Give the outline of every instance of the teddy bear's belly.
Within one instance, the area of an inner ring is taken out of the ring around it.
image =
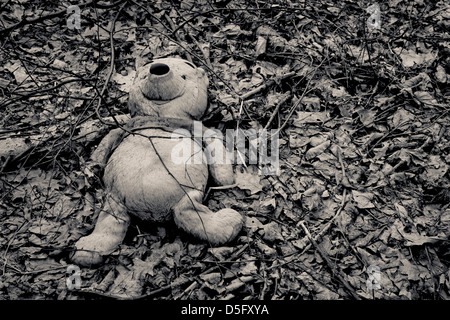
[[[197,151],[200,147],[192,139],[172,140],[167,133],[161,130],[152,129],[139,132],[152,137],[152,141],[157,153],[148,138],[140,136],[129,136],[119,145],[110,158],[105,169],[104,182],[109,191],[117,195],[131,213],[136,215],[141,219],[153,221],[165,221],[171,218],[171,209],[187,192],[193,188],[204,191],[208,177],[208,168],[205,161],[185,164],[176,159],[172,159],[172,152],[173,148],[189,150],[188,159],[195,144]],[[167,136],[167,138],[158,138],[154,136]],[[199,150],[203,156],[203,151]]]

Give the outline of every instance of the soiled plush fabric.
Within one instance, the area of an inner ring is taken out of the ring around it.
[[[167,123],[175,125],[179,123],[186,127],[186,120],[198,120],[206,110],[208,79],[203,69],[197,68],[190,63],[181,59],[168,58],[156,60],[139,69],[129,97],[129,106],[131,114],[135,117],[126,128],[131,131],[136,128],[133,135],[120,128],[114,130],[104,138],[92,156],[92,163],[104,169],[104,182],[107,194],[104,207],[100,213],[95,227],[92,233],[76,242],[76,250],[72,257],[72,261],[81,265],[89,265],[101,263],[104,257],[117,249],[124,239],[129,223],[129,213],[143,220],[159,222],[173,220],[180,229],[214,245],[219,245],[233,240],[241,230],[244,218],[235,210],[227,208],[214,212],[201,203],[209,175],[218,185],[227,185],[235,182],[231,165],[220,163],[207,164],[202,142],[180,133],[176,134],[155,124],[155,119],[167,119]],[[224,155],[226,149],[215,141],[214,148],[223,148]],[[180,159],[179,150],[184,150]]]

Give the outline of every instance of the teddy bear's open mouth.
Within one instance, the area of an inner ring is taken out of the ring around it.
[[[151,65],[150,69],[150,73],[156,75],[164,75],[170,72],[170,68],[168,65],[161,63],[155,63]]]

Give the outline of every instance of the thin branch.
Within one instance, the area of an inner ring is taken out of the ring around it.
[[[109,83],[115,68],[114,64],[115,62],[114,36],[115,25],[118,18],[126,3],[125,1],[119,9],[117,13],[112,22],[110,32],[110,47],[111,51],[110,64],[110,69],[102,89],[99,94],[99,98],[97,106],[95,110],[99,120],[104,124],[108,124],[102,119],[102,117],[99,112],[100,106],[103,99],[103,95]],[[120,126],[120,125],[115,117],[112,113],[108,107],[108,110],[114,121],[116,125]]]
[[[284,103],[287,103],[285,102],[293,97],[292,93],[288,91],[278,103],[273,112],[270,118],[264,128],[266,131],[271,124],[277,114],[278,114],[279,110]]]
[[[356,293],[354,289],[351,285],[345,278],[340,269],[336,268],[331,261],[326,253],[322,248],[314,239],[311,235],[309,231],[303,222],[302,220],[299,224],[302,228],[309,239],[321,256],[325,261],[330,269],[331,269],[333,273],[356,300],[361,300],[361,297]]]
[[[67,14],[67,8],[66,8],[59,11],[45,15],[30,19],[25,18],[19,22],[10,26],[0,30],[0,37],[2,37],[6,34],[11,32],[16,29],[23,26],[31,24],[35,24],[46,20],[55,18]],[[116,2],[111,4],[100,4],[95,1],[88,1],[84,3],[79,4],[78,7],[83,8],[93,5],[98,8],[105,9],[112,8],[127,0],[120,0]]]
[[[175,25],[174,23],[168,14],[165,14],[165,17],[168,22],[170,26],[171,30],[175,30]],[[186,58],[187,60],[192,63],[193,61],[191,56],[189,52],[187,51],[185,52]],[[182,42],[182,41],[178,33],[174,32],[173,33],[178,42]]]
[[[73,79],[73,78],[59,83],[50,88],[40,89],[42,90],[35,90],[26,92],[21,91],[13,93],[20,96],[17,98],[9,100],[9,101],[6,99],[2,100],[6,102],[0,104],[1,107],[5,107],[11,104],[31,97],[38,96],[37,93],[42,93],[50,91],[52,91],[69,83],[80,81],[85,82],[95,81],[96,80],[91,78],[87,79]],[[19,95],[22,94],[22,93],[23,92],[23,95]]]
[[[276,133],[272,134],[272,138],[275,134],[278,134],[287,124],[295,111],[306,94],[313,90],[308,88],[310,87],[309,86],[314,77],[314,76],[317,71],[325,61],[325,59],[324,58],[321,62],[315,69],[307,83],[305,89],[302,94],[298,101],[292,106],[290,111],[289,112],[287,117],[281,126],[277,129]]]
[[[244,94],[240,95],[240,99],[244,100],[255,94],[260,92],[268,87],[269,87],[278,82],[289,78],[294,76],[296,74],[295,70],[290,72],[283,75],[272,79],[264,83],[258,87]]]

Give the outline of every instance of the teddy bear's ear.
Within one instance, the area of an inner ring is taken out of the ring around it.
[[[198,67],[197,69],[196,67],[196,72],[198,77],[201,78],[205,77],[208,78],[207,76],[207,72],[202,67]]]
[[[207,72],[201,67],[199,67],[195,69],[195,75],[199,84],[201,84],[200,87],[204,87],[206,88],[209,84],[209,78]]]
[[[196,71],[199,76],[205,76],[206,74],[206,70],[204,68],[200,67],[199,67],[195,69],[197,70]]]
[[[138,52],[140,53],[135,56],[135,66],[136,70],[150,63],[152,63],[155,58],[153,54],[149,48],[148,47],[143,50]]]

